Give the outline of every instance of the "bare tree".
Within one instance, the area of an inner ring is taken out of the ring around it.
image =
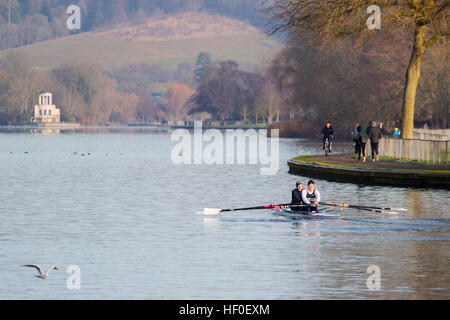
[[[26,56],[22,54],[12,53],[8,53],[2,61],[2,68],[7,73],[9,81],[9,88],[8,93],[10,97],[12,106],[14,111],[19,114],[26,114],[31,112],[31,104],[33,95],[35,95],[38,90],[39,81],[38,74],[32,67],[30,62]]]
[[[16,8],[19,4],[17,0],[0,0],[0,6],[3,6],[8,8],[8,24],[11,24],[11,9]]]
[[[382,28],[391,32],[395,32],[395,28],[403,28],[414,33],[413,42],[409,64],[407,69],[402,108],[402,133],[404,138],[413,138],[415,98],[420,77],[421,64],[425,51],[439,39],[450,34],[448,27],[449,0],[324,0],[320,1],[302,0],[273,0],[267,7],[267,11],[271,17],[273,22],[270,26],[270,33],[291,32],[294,36],[303,32],[310,31],[314,33],[315,39],[322,43],[331,42],[338,38],[348,37],[356,39],[364,40],[369,33],[375,32],[367,27],[368,7],[375,5],[381,9],[381,22]]]
[[[275,116],[279,115],[280,101],[280,97],[276,87],[273,83],[267,82],[265,86],[263,87],[261,92],[257,101],[257,107],[262,115],[267,119],[269,126],[273,123]]]

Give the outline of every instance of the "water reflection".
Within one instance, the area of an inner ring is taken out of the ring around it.
[[[30,131],[32,135],[33,134],[38,135],[38,134],[45,135],[49,135],[60,134],[61,132],[61,130],[59,129],[34,129]]]

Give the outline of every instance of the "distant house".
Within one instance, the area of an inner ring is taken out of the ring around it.
[[[52,103],[52,93],[44,92],[39,95],[39,104],[35,106],[34,112],[34,116],[32,119],[32,123],[60,123],[60,109],[55,107]]]

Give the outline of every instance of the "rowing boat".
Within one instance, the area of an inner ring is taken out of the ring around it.
[[[293,220],[308,219],[340,219],[340,215],[336,213],[338,211],[333,209],[329,210],[320,210],[316,213],[313,214],[308,211],[304,210],[294,210],[290,208],[285,208],[281,209],[276,209],[271,212],[275,215],[282,216]]]

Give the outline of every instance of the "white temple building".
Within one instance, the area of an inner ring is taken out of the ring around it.
[[[39,104],[35,106],[34,112],[34,116],[32,119],[32,123],[60,123],[60,109],[55,107],[52,103],[52,93],[44,92],[39,95]]]

